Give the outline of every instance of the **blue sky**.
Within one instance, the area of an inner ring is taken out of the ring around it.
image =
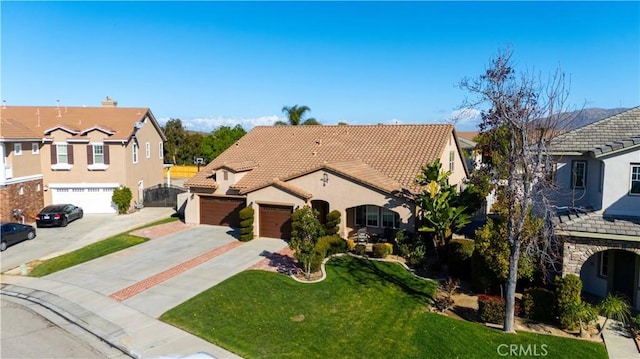
[[[1,97],[9,105],[55,106],[58,99],[63,106],[98,106],[107,95],[118,101],[120,107],[149,107],[162,124],[169,118],[180,118],[189,130],[210,131],[221,125],[241,124],[247,129],[283,118],[282,107],[297,104],[311,107],[310,115],[325,124],[428,123],[449,121],[468,94],[456,86],[462,78],[480,76],[494,54],[508,46],[512,48],[518,69],[550,74],[559,67],[570,77],[569,106],[611,108],[640,106],[640,2],[200,2],[1,2]],[[474,130],[474,119],[459,122],[460,130]]]

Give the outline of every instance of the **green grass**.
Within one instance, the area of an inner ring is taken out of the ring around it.
[[[55,272],[107,255],[138,244],[148,241],[148,238],[141,237],[128,234],[130,232],[125,232],[95,243],[89,245],[76,250],[47,260],[33,268],[29,275],[33,277],[42,277]],[[137,228],[131,231],[171,222],[178,220],[176,217],[170,217]]]
[[[474,358],[501,357],[497,349],[507,350],[509,345],[521,346],[533,356],[535,349],[540,357],[544,352],[548,358],[607,358],[606,350],[601,344],[571,339],[527,333],[509,334],[474,323],[454,319],[428,312],[427,305],[436,288],[435,282],[418,279],[397,264],[356,259],[350,256],[331,259],[327,266],[327,280],[316,284],[300,284],[281,274],[259,271],[245,271],[233,277],[163,314],[161,319],[247,358]]]

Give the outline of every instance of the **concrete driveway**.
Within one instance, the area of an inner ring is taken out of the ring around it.
[[[70,223],[67,227],[37,228],[37,236],[34,240],[21,242],[10,247],[5,251],[0,253],[0,272],[4,272],[34,260],[50,258],[82,247],[98,241],[160,219],[167,218],[176,212],[171,208],[154,208],[148,207],[134,213],[125,215],[105,214],[85,214],[83,218]]]

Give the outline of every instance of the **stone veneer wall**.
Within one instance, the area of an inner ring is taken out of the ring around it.
[[[583,264],[587,261],[589,257],[596,253],[611,249],[627,250],[640,255],[640,242],[621,241],[605,239],[597,239],[577,237],[563,237],[563,254],[562,275],[573,274],[580,276],[580,272]]]
[[[44,204],[43,195],[43,183],[42,179],[37,179],[13,184],[9,184],[0,189],[0,221],[19,222],[20,220],[13,217],[13,209],[22,209],[25,219],[25,223],[31,223],[35,221],[35,216],[42,208]],[[20,187],[23,187],[23,194],[19,195]]]

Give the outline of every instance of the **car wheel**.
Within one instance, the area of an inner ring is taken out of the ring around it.
[[[65,217],[62,221],[61,225],[62,227],[66,227],[68,224],[68,219],[66,218]]]
[[[27,238],[29,240],[31,240],[35,238],[36,236],[34,231],[30,231],[29,233],[28,231]]]
[[[1,241],[3,242],[0,242],[0,251],[5,251],[7,247],[7,245],[5,241]]]

